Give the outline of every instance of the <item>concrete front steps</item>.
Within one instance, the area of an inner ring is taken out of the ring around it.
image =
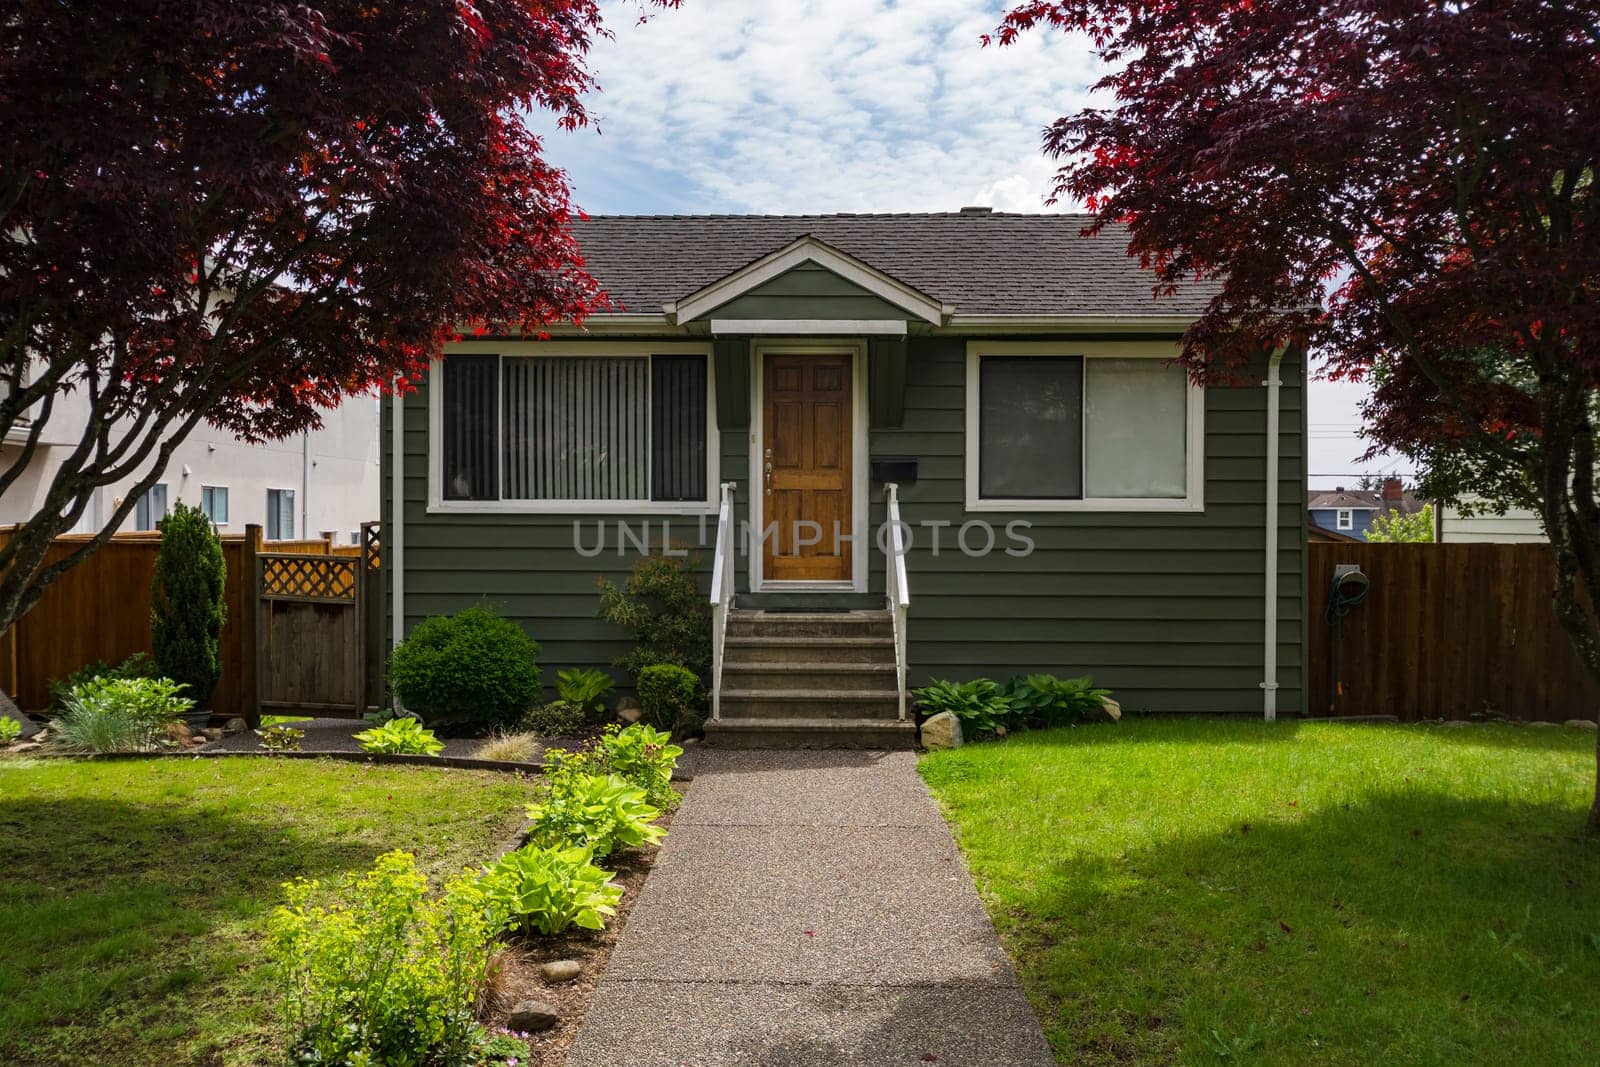
[[[899,721],[892,619],[886,611],[853,610],[825,612],[739,611],[729,615],[722,676],[721,720],[706,723],[706,744],[732,748],[850,748],[903,749],[913,747],[916,735],[913,721]]]

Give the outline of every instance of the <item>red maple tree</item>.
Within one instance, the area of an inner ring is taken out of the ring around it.
[[[82,3],[18,0],[0,24],[0,437],[14,444],[0,461],[0,495],[13,488],[48,440],[55,463],[39,511],[0,547],[0,632],[28,609],[51,581],[100,546],[159,475],[175,448],[203,421],[249,440],[276,439],[317,425],[319,412],[354,394],[404,386],[462,324],[493,322],[533,332],[557,320],[578,320],[602,300],[567,230],[572,212],[565,176],[542,159],[540,142],[523,121],[529,110],[551,111],[568,128],[586,123],[582,97],[593,86],[584,56],[603,26],[597,0],[316,0],[291,4],[206,0],[110,0]],[[97,536],[59,562],[43,565],[50,541],[80,519],[96,488],[136,478]],[[81,393],[89,418],[67,426],[57,410],[64,393]]]
[[[1003,44],[1038,26],[1085,34],[1110,71],[1097,85],[1111,104],[1059,119],[1044,132],[1045,151],[1062,161],[1055,194],[1087,202],[1098,222],[1125,220],[1135,252],[1168,284],[1196,276],[1217,281],[1220,291],[1184,338],[1184,360],[1201,378],[1237,368],[1266,340],[1301,339],[1323,352],[1334,374],[1373,381],[1366,413],[1375,449],[1395,449],[1422,462],[1425,489],[1445,500],[1476,494],[1492,509],[1518,503],[1538,509],[1554,548],[1557,614],[1583,662],[1600,676],[1600,506],[1595,496],[1596,431],[1600,426],[1600,203],[1595,185],[1600,143],[1600,5],[1593,0],[1186,0],[1023,3],[1006,15],[993,38]],[[1589,826],[1600,830],[1599,778]]]

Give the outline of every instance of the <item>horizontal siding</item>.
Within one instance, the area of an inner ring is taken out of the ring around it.
[[[1466,516],[1453,509],[1447,509],[1441,517],[1441,541],[1447,543],[1543,543],[1547,540],[1540,517],[1533,511],[1526,509],[1511,509],[1504,515],[1489,514]]]
[[[903,427],[872,431],[872,453],[920,457],[918,482],[901,488],[902,516],[915,530],[907,566],[913,599],[910,632],[913,682],[1045,670],[1060,674],[1088,674],[1116,691],[1126,706],[1159,711],[1260,712],[1265,476],[1265,393],[1259,385],[1207,389],[1204,513],[966,513],[964,506],[964,340],[915,338],[910,341],[906,412]],[[1294,711],[1302,706],[1303,586],[1303,376],[1299,366],[1284,367],[1280,485],[1279,707]],[[1025,518],[1036,550],[1029,556],[966,557],[956,546],[956,527],[977,517],[995,524],[998,544],[1005,545],[1004,523]],[[918,523],[948,521],[937,558]],[[874,555],[873,589],[881,588],[881,557]],[[874,500],[873,522],[882,521],[882,503]]]
[[[904,425],[870,432],[872,454],[918,456],[920,479],[901,488],[902,517],[914,526],[908,566],[913,597],[910,650],[914,685],[933,677],[1007,676],[1032,670],[1091,675],[1135,710],[1260,713],[1265,395],[1260,385],[1207,389],[1204,513],[966,513],[964,507],[964,340],[914,337],[910,342]],[[608,666],[629,647],[627,634],[596,619],[598,575],[625,581],[634,553],[618,555],[612,517],[608,552],[586,559],[573,550],[573,516],[430,516],[426,510],[426,386],[406,400],[407,623],[485,601],[520,622],[542,643],[548,679],[561,666]],[[1284,370],[1279,573],[1280,709],[1303,708],[1302,651],[1304,642],[1303,369],[1298,363]],[[977,517],[992,523],[1003,548],[1006,522],[1026,518],[1036,550],[1028,557],[963,555],[956,542],[960,524]],[[720,478],[737,482],[737,519],[748,519],[749,427],[734,427],[720,434]],[[666,518],[674,542],[696,547],[697,572],[705,583],[715,520]],[[873,548],[869,568],[871,590],[883,589],[883,557]],[[664,518],[629,519],[633,531],[648,525],[652,543],[660,543]],[[869,515],[875,529],[885,516],[881,492],[874,486]],[[936,556],[923,521],[947,522]],[[595,519],[585,516],[582,537],[591,544]],[[738,587],[748,590],[748,568],[740,561]]]
[[[758,319],[906,319],[906,312],[864,289],[813,263],[804,263],[782,274],[701,316],[705,318]]]

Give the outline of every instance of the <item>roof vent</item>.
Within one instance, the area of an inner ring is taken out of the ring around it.
[[[987,215],[992,214],[993,208],[990,206],[964,206],[960,208],[960,214],[965,215]]]

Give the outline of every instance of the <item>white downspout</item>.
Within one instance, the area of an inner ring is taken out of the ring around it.
[[[404,399],[397,385],[392,404],[391,520],[389,529],[382,531],[383,539],[382,552],[390,561],[392,604],[392,646],[398,646],[404,635],[404,426]]]
[[[1265,543],[1264,582],[1265,586],[1264,629],[1263,713],[1265,721],[1275,721],[1277,712],[1277,689],[1278,559],[1279,526],[1278,521],[1279,500],[1281,364],[1288,345],[1280,345],[1270,354],[1267,378],[1262,384],[1267,388],[1266,428],[1267,436],[1266,468]]]
[[[309,519],[309,502],[311,471],[311,460],[309,431],[305,431],[302,436],[302,481],[300,497],[300,526],[302,539],[310,539],[312,535]]]

